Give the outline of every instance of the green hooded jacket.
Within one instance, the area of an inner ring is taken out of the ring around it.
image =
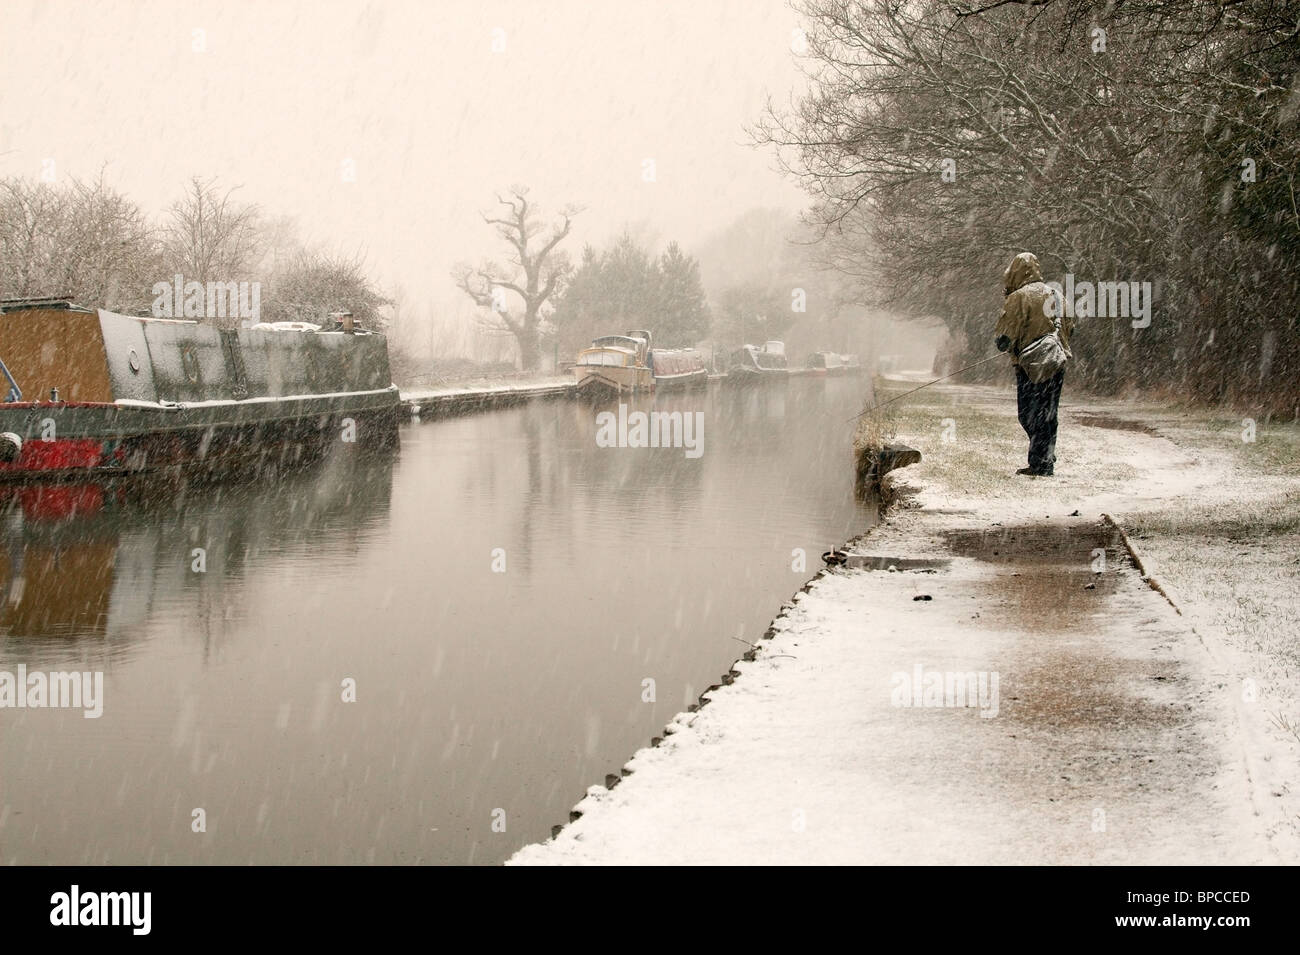
[[[1024,347],[1052,331],[1054,327],[1052,309],[1060,310],[1061,300],[1043,281],[1040,265],[1035,255],[1027,252],[1021,252],[1014,257],[1004,274],[1005,302],[994,332],[995,341],[999,350],[1010,351],[1013,364],[1019,365],[1019,353]],[[1069,347],[1069,339],[1073,329],[1073,319],[1062,314],[1060,340],[1067,357],[1073,357]]]

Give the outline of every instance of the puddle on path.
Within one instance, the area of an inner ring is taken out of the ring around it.
[[[1190,704],[1178,698],[1177,687],[1182,675],[1178,666],[1141,659],[1102,656],[1094,646],[1046,647],[1041,654],[1029,654],[1026,667],[1017,671],[1009,689],[1016,697],[1009,702],[1008,715],[1019,723],[1063,729],[1089,728],[1106,732],[1110,746],[1123,747],[1125,735],[1139,728],[1179,726],[1187,721]],[[1128,741],[1140,747],[1151,742],[1133,735]]]
[[[1082,412],[1075,412],[1074,416],[1079,423],[1085,426],[1116,430],[1131,431],[1159,437],[1160,433],[1155,429],[1147,425],[1128,419],[1105,415]]]
[[[860,570],[886,571],[893,570],[901,572],[914,571],[926,573],[933,573],[950,565],[951,561],[947,559],[921,559],[866,555],[848,555],[842,566],[847,569]]]
[[[933,601],[918,604],[917,651],[948,660],[953,671],[997,677],[995,713],[986,719],[955,707],[929,748],[936,765],[971,779],[978,793],[956,786],[948,803],[962,807],[987,800],[1008,818],[1027,821],[1034,845],[1025,847],[1025,857],[1097,861],[1171,856],[1169,847],[1194,841],[1213,846],[1225,819],[1219,792],[1222,764],[1206,726],[1211,691],[1186,664],[1185,626],[1141,580],[1112,526],[1092,519],[1057,519],[1034,523],[949,530],[941,534],[955,560],[933,580]],[[1111,834],[1103,839],[1094,827],[1100,809]]]
[[[1036,633],[1058,633],[1096,626],[1096,617],[1106,613],[1108,602],[1119,582],[1117,572],[1129,564],[1114,528],[1101,522],[1082,522],[990,527],[982,530],[952,530],[945,535],[950,548],[957,555],[1000,566],[992,584],[998,599],[987,603],[978,617],[981,626],[1030,630]]]
[[[1008,563],[1026,561],[1066,564],[1076,563],[1085,568],[1091,568],[1099,550],[1104,551],[1106,562],[1118,560],[1122,552],[1118,547],[1119,540],[1114,528],[1102,523],[1083,522],[1071,524],[1048,524],[996,526],[980,530],[951,530],[944,535],[950,548],[959,556],[995,563]]]

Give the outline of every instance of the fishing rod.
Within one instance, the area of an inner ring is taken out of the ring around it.
[[[854,421],[892,402],[900,399],[932,385],[970,370],[996,358],[1002,357],[1001,353],[988,357],[944,376],[928,382],[908,391],[890,398],[867,409],[848,421]]]

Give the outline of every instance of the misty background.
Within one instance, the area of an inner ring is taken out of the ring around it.
[[[783,0],[640,5],[569,2],[343,3],[5,2],[2,14],[8,49],[0,65],[0,178],[55,187],[97,182],[134,204],[149,222],[164,222],[197,179],[215,197],[255,209],[263,271],[301,248],[358,265],[377,293],[392,300],[384,318],[395,350],[415,357],[517,360],[514,340],[483,329],[483,313],[451,278],[457,264],[504,259],[502,242],[482,219],[505,189],[523,185],[545,221],[570,205],[581,208],[561,248],[576,266],[586,245],[603,252],[625,235],[654,257],[674,242],[695,261],[715,320],[727,290],[745,285],[808,290],[806,329],[791,330],[793,360],[811,350],[876,351],[864,310],[842,308],[824,274],[819,276],[797,220],[808,199],[748,132],[768,103],[790,104],[807,84],[799,69],[800,18]],[[886,349],[896,351],[910,336],[891,334]],[[171,279],[171,267],[150,267],[158,282]],[[927,335],[913,362],[926,364]],[[601,334],[625,331],[615,319]],[[541,348],[549,360],[560,342]]]

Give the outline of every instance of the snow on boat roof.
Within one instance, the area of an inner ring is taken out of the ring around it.
[[[289,331],[318,332],[321,326],[312,323],[299,321],[278,321],[276,322],[259,322],[249,327],[254,330]]]
[[[175,324],[196,325],[200,323],[193,319],[155,317],[151,315],[130,315],[114,312],[107,309],[100,308],[95,310],[101,317],[105,315],[142,322],[162,324]]]

